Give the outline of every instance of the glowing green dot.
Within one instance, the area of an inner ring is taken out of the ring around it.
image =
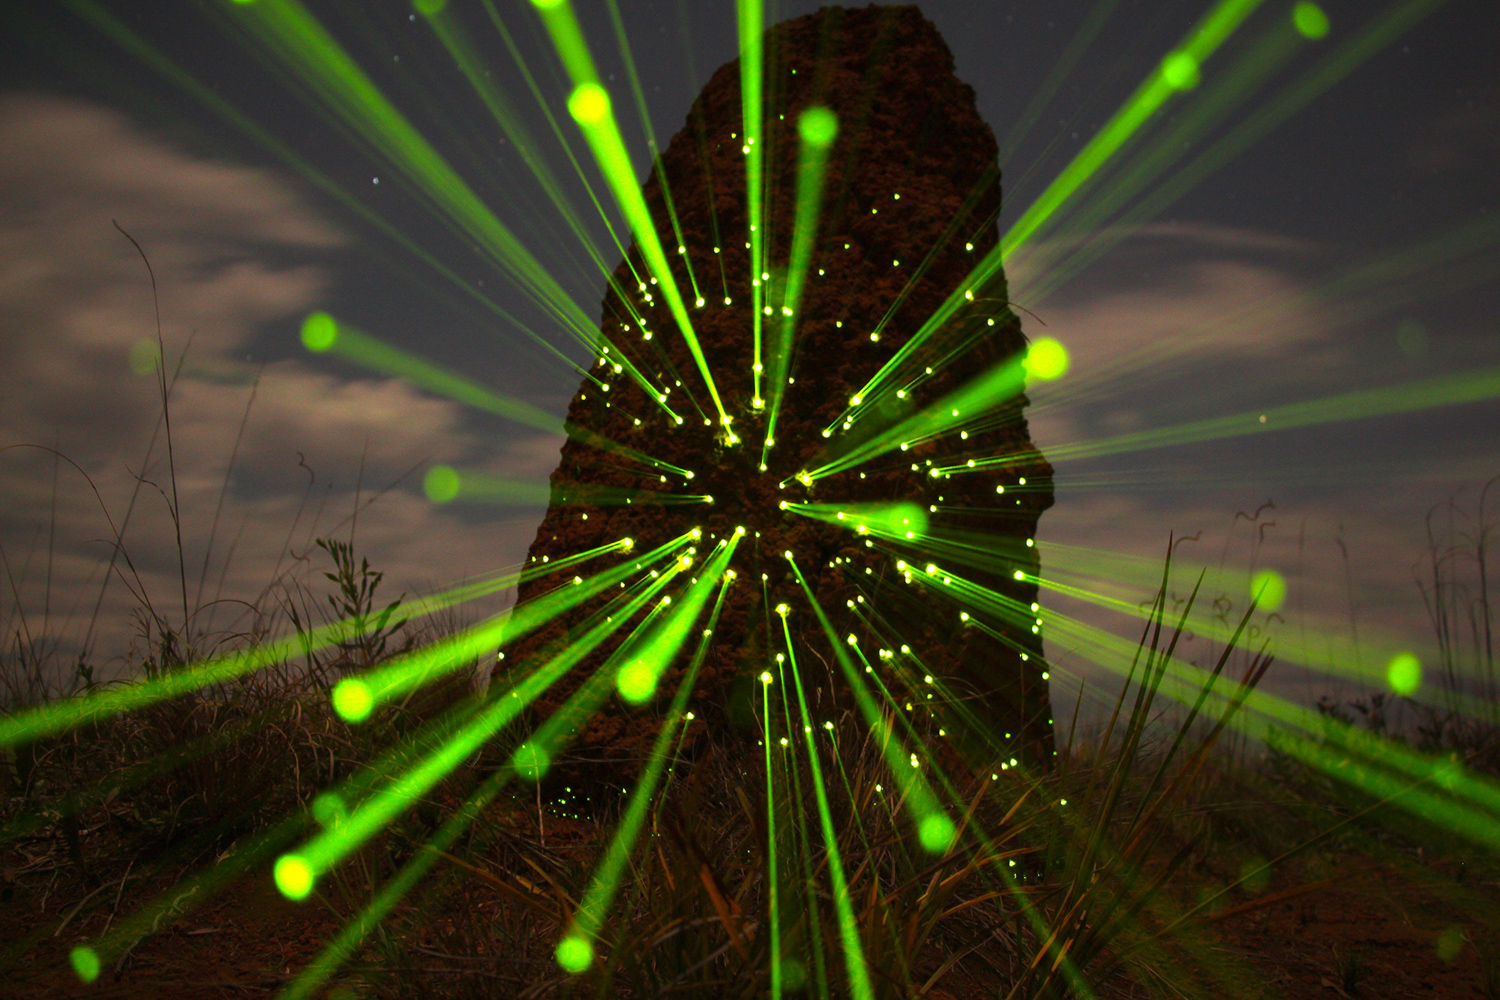
[[[437,465],[428,470],[424,478],[423,486],[425,495],[432,503],[443,504],[452,500],[460,493],[461,482],[458,473],[451,467],[444,465]]]
[[[1164,58],[1161,67],[1162,76],[1166,83],[1174,89],[1185,90],[1194,88],[1200,82],[1198,60],[1187,52],[1177,51],[1169,54]]]
[[[516,773],[527,780],[535,782],[540,781],[550,767],[551,758],[546,749],[527,740],[516,750],[512,758],[512,766]]]
[[[948,816],[940,812],[935,812],[925,817],[920,821],[918,831],[921,844],[929,853],[937,853],[946,851],[952,843],[956,832],[955,825]]]
[[[1304,0],[1295,5],[1292,16],[1294,25],[1300,34],[1310,39],[1321,39],[1329,33],[1330,23],[1325,12],[1315,3]]]
[[[1253,574],[1251,582],[1251,595],[1256,601],[1259,611],[1274,612],[1280,609],[1285,600],[1287,587],[1284,578],[1274,570],[1265,569]]]
[[[1066,373],[1069,366],[1069,356],[1065,347],[1055,339],[1050,337],[1043,337],[1031,343],[1028,348],[1024,364],[1028,377],[1044,380],[1056,379]]]
[[[337,322],[328,314],[320,311],[312,313],[306,317],[301,329],[301,339],[306,349],[315,352],[326,352],[335,345],[338,334]]]
[[[1420,688],[1422,676],[1422,669],[1419,659],[1411,652],[1403,652],[1393,657],[1387,668],[1386,677],[1391,689],[1396,693],[1403,696],[1411,696]]]
[[[369,716],[373,707],[373,697],[368,684],[357,678],[347,678],[336,684],[331,694],[332,705],[341,718],[349,722],[361,722]]]
[[[799,132],[803,142],[816,147],[826,147],[834,141],[838,131],[837,117],[827,107],[815,106],[804,111],[799,118],[798,123]]]
[[[414,0],[414,8],[418,13],[429,17],[434,16],[441,12],[447,5],[447,0]]]
[[[655,694],[657,678],[655,672],[645,661],[637,660],[621,669],[617,676],[617,687],[622,698],[634,705],[640,705],[649,700]]]
[[[76,974],[83,983],[93,983],[97,978],[101,968],[101,964],[98,954],[90,947],[81,945],[73,948],[70,954],[70,962]]]
[[[159,346],[157,342],[148,338],[140,338],[131,345],[128,354],[128,365],[133,373],[139,375],[150,375],[157,371],[159,365],[160,355]]]
[[[1451,925],[1439,934],[1436,944],[1436,954],[1442,962],[1449,963],[1458,957],[1463,948],[1466,938],[1463,928],[1457,925]]]
[[[278,858],[274,868],[274,881],[280,891],[288,898],[294,900],[304,899],[311,891],[314,879],[311,867],[302,857],[288,854]]]
[[[568,101],[569,112],[576,121],[583,125],[596,125],[605,120],[610,112],[610,97],[603,87],[596,83],[588,82],[579,85],[573,92]]]
[[[561,941],[556,950],[556,956],[559,966],[565,971],[571,974],[578,974],[584,971],[591,965],[593,958],[593,950],[591,945],[583,936],[571,935]]]

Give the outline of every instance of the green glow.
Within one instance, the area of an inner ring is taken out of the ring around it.
[[[820,148],[830,146],[838,134],[838,121],[834,113],[825,107],[817,106],[805,110],[799,117],[798,122],[799,133],[802,140],[811,146]]]
[[[763,365],[763,309],[766,289],[757,279],[766,272],[764,248],[764,109],[764,0],[736,0],[742,116],[740,139],[745,160],[748,259],[751,277],[752,361],[752,390],[754,399],[762,399],[761,376]]]
[[[326,828],[332,826],[341,821],[347,813],[347,806],[343,799],[337,794],[332,792],[325,792],[314,799],[310,807],[314,818],[319,825]]]
[[[769,684],[761,684],[762,697],[763,744],[766,768],[767,877],[768,905],[768,916],[770,928],[769,954],[770,962],[770,1000],[780,1000],[782,993],[782,975],[780,893],[777,853],[777,837],[775,817],[775,786],[773,778],[772,740],[770,723]],[[763,681],[770,678],[770,673],[762,673]]]
[[[1310,39],[1320,39],[1326,36],[1330,29],[1330,22],[1325,12],[1315,3],[1304,0],[1294,5],[1292,17],[1295,26],[1299,33]]]
[[[1404,652],[1395,656],[1387,666],[1386,678],[1392,690],[1401,696],[1410,697],[1416,693],[1421,686],[1422,668],[1419,659],[1412,653]]]
[[[546,748],[531,741],[526,741],[512,754],[511,765],[516,774],[525,780],[535,783],[540,781],[550,769],[551,757]]]
[[[1067,372],[1069,365],[1069,355],[1065,347],[1056,339],[1049,337],[1042,337],[1032,342],[1027,349],[1025,367],[1028,379],[1053,380],[1059,378]]]
[[[592,963],[594,955],[591,943],[581,936],[570,936],[563,939],[558,945],[556,951],[556,958],[559,965],[564,971],[576,975],[586,970]]]
[[[311,312],[303,322],[301,329],[301,340],[306,349],[313,352],[325,352],[333,348],[338,338],[338,324],[327,312]]]
[[[617,202],[635,234],[638,247],[651,273],[657,278],[669,308],[702,376],[722,422],[727,426],[727,416],[706,359],[697,338],[680,291],[658,237],[655,224],[635,176],[634,168],[613,115],[608,94],[601,86],[583,35],[569,3],[563,2],[543,10],[544,22],[575,86],[569,100],[569,111],[578,123]]]
[[[344,679],[334,690],[336,695],[346,684],[363,683],[373,704],[384,703],[488,653],[504,640],[513,640],[646,569],[673,550],[692,541],[691,530],[644,555],[627,558],[624,562],[578,583],[561,586],[446,639],[398,657],[362,675]],[[521,575],[553,571],[561,566],[561,560],[546,564],[534,564]],[[627,539],[602,547],[603,551],[629,549]]]
[[[97,978],[101,969],[101,963],[98,955],[95,950],[87,946],[80,945],[72,949],[70,953],[70,962],[78,978],[84,983],[93,983]]]
[[[274,880],[277,887],[287,898],[294,900],[302,900],[311,893],[314,882],[314,874],[308,862],[298,855],[288,854],[279,858],[274,867]]]
[[[423,485],[424,493],[430,501],[440,504],[446,503],[458,496],[461,488],[461,480],[459,475],[451,466],[440,465],[430,468],[424,476]]]
[[[1185,90],[1195,88],[1200,80],[1198,60],[1190,53],[1178,51],[1170,54],[1163,59],[1161,66],[1162,77],[1171,88],[1178,90]]]
[[[437,15],[445,9],[447,5],[447,0],[414,0],[413,4],[414,8],[418,13],[428,17],[432,17]]]
[[[801,682],[788,621],[784,614],[781,618],[788,663],[796,691],[803,724],[803,733],[826,853],[826,860],[851,994],[857,1000],[874,1000],[874,995],[862,949],[837,839],[813,734],[815,731]],[[832,647],[842,656],[841,644],[834,638]],[[803,588],[811,596],[804,580]]]
[[[349,722],[361,722],[368,718],[374,708],[374,700],[369,684],[358,678],[343,678],[332,689],[330,697],[332,705],[339,716]]]
[[[741,536],[737,533],[730,536],[727,545],[721,540],[699,578],[674,605],[668,620],[634,648],[617,677],[617,686],[621,697],[631,705],[642,706],[654,696],[659,680],[682,645],[712,593],[714,585],[723,575]]]
[[[597,327],[556,281],[406,117],[402,115],[358,65],[299,0],[280,0],[242,7],[240,21],[257,33],[268,49],[306,84],[328,109],[427,196],[469,239],[575,340],[593,350],[600,337]]]
[[[894,503],[811,504],[787,502],[785,509],[827,523],[842,527],[861,535],[871,535],[901,542],[926,540],[929,514],[926,509],[917,504],[905,502]]]
[[[1267,612],[1277,612],[1283,605],[1287,592],[1286,582],[1281,574],[1271,569],[1263,569],[1253,575],[1251,581],[1251,597],[1255,600],[1258,609]]]
[[[608,911],[637,840],[654,802],[655,792],[667,763],[671,759],[670,746],[686,717],[686,706],[712,639],[732,576],[723,572],[732,554],[732,545],[710,561],[701,578],[721,579],[714,608],[657,736],[644,771],[631,794],[624,812],[601,862],[575,913],[573,927],[564,938],[564,944],[572,938],[588,943],[606,922]],[[700,609],[690,609],[685,601],[673,617],[690,619],[687,626],[695,624]]]
[[[793,226],[793,235],[780,320],[769,355],[768,385],[769,409],[761,461],[765,465],[767,451],[774,439],[793,349],[795,328],[817,233],[827,162],[828,149],[836,136],[838,128],[837,117],[827,108],[815,106],[804,111],[798,119],[798,128],[803,140],[798,166],[796,204]],[[760,362],[760,353],[757,348],[755,361]],[[761,396],[757,387],[756,398]]]
[[[918,839],[929,852],[946,850],[952,839],[953,824],[943,812],[938,800],[922,772],[912,767],[910,754],[892,732],[888,722],[866,687],[863,676],[850,659],[845,642],[836,633],[795,561],[788,561],[832,648],[849,688],[866,723],[882,750],[891,776],[900,788],[907,809],[918,831]],[[790,629],[783,617],[783,629]]]
[[[1166,63],[1149,75],[1125,103],[1093,137],[1003,236],[1000,242],[974,269],[968,277],[866,384],[857,395],[871,401],[913,355],[952,323],[954,316],[968,305],[968,297],[1002,279],[1004,263],[1015,251],[1040,234],[1044,225],[1097,174],[1178,89],[1168,81]],[[1181,80],[1189,58],[1196,70],[1264,0],[1220,0],[1169,58],[1174,78]]]

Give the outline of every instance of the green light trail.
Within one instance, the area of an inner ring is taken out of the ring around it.
[[[669,183],[656,138],[643,88],[639,78],[616,0],[608,0],[607,4],[621,57],[640,118],[652,152],[654,171],[681,258],[694,293],[695,305],[701,308],[705,302],[695,276]]]
[[[306,349],[315,353],[331,351],[371,369],[404,378],[425,389],[460,403],[548,433],[564,431],[575,439],[602,450],[630,457],[656,468],[675,470],[674,466],[662,462],[525,402],[500,394],[381,341],[349,324],[337,321],[325,312],[313,312],[306,317],[301,327],[301,340]],[[663,403],[664,396],[631,366],[632,374],[658,405],[677,423],[683,422]]]
[[[601,335],[584,313],[512,233],[383,94],[299,0],[277,0],[273,3],[234,4],[241,20],[256,32],[261,41],[352,129],[428,197],[464,235],[475,242],[538,305],[590,351],[594,351]]]
[[[782,501],[781,508],[820,521],[849,529],[860,535],[867,535],[900,541],[926,540],[928,512],[915,503],[862,503],[840,504],[801,503]]]
[[[686,706],[699,670],[710,645],[732,574],[723,572],[733,548],[733,542],[724,553],[711,561],[703,576],[709,579],[717,569],[721,581],[716,602],[693,657],[663,721],[645,770],[632,791],[625,810],[593,879],[581,900],[572,925],[559,946],[560,960],[569,939],[580,942],[568,949],[580,955],[592,954],[594,941],[607,918],[608,911],[653,800],[654,793],[669,757],[670,744],[687,714]],[[700,608],[677,611],[677,617],[687,619],[686,628],[696,621]],[[576,961],[563,967],[568,971],[578,971]]]
[[[789,670],[797,696],[803,722],[803,734],[808,756],[808,763],[825,846],[831,893],[837,917],[847,976],[852,997],[856,1000],[875,1000],[847,885],[814,738],[814,729],[799,674],[789,625],[783,612],[781,616]],[[838,644],[835,640],[834,649],[838,652]]]
[[[723,424],[728,427],[728,417],[660,241],[611,108],[610,96],[600,82],[569,0],[534,0],[575,87],[567,103],[619,205],[636,236],[637,244],[652,274],[658,279],[668,306],[707,386]]]
[[[917,829],[919,841],[925,850],[934,854],[946,853],[952,843],[956,832],[953,822],[943,811],[927,780],[914,765],[915,755],[908,752],[892,732],[866,687],[862,677],[844,649],[845,642],[837,635],[794,559],[787,559],[828,640],[866,724],[880,745],[892,777],[901,789],[906,806]]]
[[[462,502],[526,506],[573,505],[605,506],[642,505],[685,505],[713,503],[715,498],[707,494],[699,495],[667,493],[649,490],[565,481],[550,485],[542,481],[509,479],[466,470],[461,473],[449,466],[439,465],[429,469],[424,478],[424,491],[429,500],[438,504]]]
[[[226,681],[362,636],[375,627],[379,614],[347,618],[275,640],[257,648],[226,654],[154,679],[106,688],[0,718],[0,748],[22,744],[90,722],[95,722]],[[402,615],[420,617],[512,587],[535,571],[528,568],[465,584],[402,606]],[[628,548],[624,539],[556,561],[551,568],[573,565],[617,548]]]
[[[743,152],[746,168],[746,210],[749,231],[746,235],[751,276],[753,338],[752,369],[753,400],[763,400],[761,377],[763,370],[763,306],[766,290],[762,284],[764,265],[764,144],[761,140],[764,134],[764,0],[736,0],[741,87]]]
[[[1346,420],[1370,418],[1491,400],[1500,397],[1500,366],[1396,385],[1357,390],[1319,399],[1151,430],[1132,432],[1094,441],[1048,446],[1049,461],[1057,462],[1128,453],[1153,448],[1181,446],[1234,437],[1330,424]],[[999,456],[961,465],[934,467],[935,476],[973,472],[1014,463],[1016,456]]]
[[[1107,123],[1089,141],[950,296],[857,393],[855,397],[873,402],[902,365],[944,328],[968,301],[1001,278],[1006,259],[1042,229],[1046,222],[1096,174],[1173,94],[1196,85],[1199,65],[1207,60],[1262,0],[1220,0],[1177,49],[1170,52]]]
[[[838,119],[828,108],[814,106],[803,111],[798,120],[800,143],[793,235],[781,315],[769,353],[768,392],[769,412],[761,462],[762,472],[766,465],[766,451],[774,445],[776,427],[791,359],[799,307],[817,235],[828,153],[838,133]],[[761,354],[757,348],[756,357],[757,382],[761,364]],[[755,404],[762,401],[757,387]],[[742,8],[748,0],[741,0]]]
[[[1212,174],[1260,141],[1263,137],[1412,28],[1447,0],[1403,0],[1390,6],[1275,97],[1267,101],[1136,206],[1116,220],[1108,232],[1091,235],[1088,245],[1063,262],[1049,265],[1035,289],[1027,292],[1039,302],[1123,239],[1132,234],[1141,223],[1160,214]]]
[[[762,688],[763,745],[765,753],[766,777],[767,872],[770,976],[770,1000],[780,1000],[782,993],[782,976],[780,891],[777,852],[777,834],[775,818],[775,792],[769,700],[769,682],[772,678],[768,671],[761,674]]]
[[[365,801],[343,821],[305,844],[298,852],[279,857],[273,874],[279,890],[290,899],[303,899],[311,892],[317,878],[351,853],[416,801],[519,715],[539,695],[589,655],[682,570],[676,561],[618,611],[589,629],[584,635],[493,703],[435,752],[392,784]]]
[[[513,640],[619,584],[688,543],[699,531],[694,529],[639,557],[635,557],[585,580],[579,576],[553,590],[450,637],[395,658],[373,670],[345,678],[332,688],[331,699],[335,709],[347,722],[356,723],[367,719],[375,708],[467,664],[506,640]],[[554,572],[558,565],[530,566],[523,573]],[[609,547],[628,549],[623,541]],[[681,557],[671,555],[673,568]]]

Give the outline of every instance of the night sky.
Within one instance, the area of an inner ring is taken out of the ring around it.
[[[525,507],[433,507],[421,494],[422,471],[437,461],[543,483],[562,439],[487,417],[399,380],[301,350],[297,332],[306,313],[321,308],[395,345],[562,416],[579,377],[517,329],[527,325],[581,362],[586,353],[566,340],[393,169],[348,132],[247,32],[234,3],[10,2],[0,50],[0,446],[29,445],[0,452],[5,644],[39,649],[61,676],[86,638],[101,671],[123,670],[138,639],[141,599],[178,624],[186,604],[205,648],[276,624],[247,610],[321,601],[323,562],[311,539],[352,534],[393,597],[431,591],[520,560],[543,512]],[[1500,8],[1475,0],[1325,3],[1331,28],[1241,91],[1221,88],[1227,69],[1289,23],[1291,3],[1266,1],[1202,69],[1202,84],[1161,109],[1124,158],[1154,153],[1160,167],[1142,193],[1101,213],[1098,187],[1065,206],[1058,225],[1006,267],[1027,333],[1057,337],[1073,354],[1069,375],[1032,391],[1031,435],[1057,466],[1057,504],[1041,521],[1042,568],[1132,603],[1149,598],[1171,532],[1184,566],[1209,568],[1206,591],[1242,609],[1252,569],[1274,566],[1290,584],[1277,636],[1283,692],[1354,695],[1349,683],[1294,668],[1341,649],[1372,673],[1399,650],[1437,659],[1419,578],[1431,589],[1430,545],[1477,538],[1480,489],[1500,471],[1500,377],[1475,402],[1435,407],[1405,386],[1499,367]],[[1205,2],[947,2],[919,5],[941,31],[1002,148],[1005,231],[1203,16]],[[418,14],[393,2],[308,4],[372,80],[591,316],[598,317],[603,276]],[[737,55],[733,3],[619,1],[656,139],[664,148],[710,73]],[[507,47],[477,0],[452,0],[499,87],[513,101],[609,268],[620,258]],[[1119,450],[1120,436],[1368,390],[1393,413],[1233,434],[1191,444]],[[566,112],[564,73],[529,3],[495,0],[504,25],[581,163],[589,158]],[[1202,153],[1302,94],[1297,110],[1158,212],[1122,231],[1119,218]],[[575,3],[643,177],[650,158],[605,2]],[[182,360],[171,400],[173,447],[169,465],[150,353],[157,325],[142,259],[113,222],[139,241],[155,271],[169,372]],[[1165,150],[1152,142],[1220,92],[1230,106],[1185,148]],[[1358,58],[1337,62],[1374,23],[1410,12],[1410,27]],[[1064,685],[1098,672],[1057,639],[1047,646]],[[1127,634],[1138,626],[1059,596],[1056,608]],[[1476,575],[1471,549],[1441,560],[1463,582]],[[816,10],[818,4],[769,4],[767,24]],[[115,530],[124,525],[123,555],[101,597]],[[1056,266],[1066,249],[1095,258],[1075,274]],[[175,476],[183,543],[167,513]],[[503,607],[503,596],[463,613],[473,619]]]

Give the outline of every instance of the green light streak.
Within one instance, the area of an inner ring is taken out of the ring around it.
[[[429,469],[424,478],[424,492],[433,503],[444,504],[457,501],[503,505],[533,506],[560,505],[613,506],[634,505],[689,505],[715,502],[713,496],[667,493],[647,490],[568,481],[553,484],[532,480],[516,480],[468,471],[460,472],[448,466],[439,465]]]
[[[516,718],[534,699],[584,659],[681,571],[677,562],[661,574],[615,614],[593,626],[589,631],[487,708],[435,752],[383,790],[369,798],[339,824],[311,840],[296,853],[279,857],[274,874],[277,886],[288,898],[299,899],[309,894],[318,876],[333,867],[415,802],[492,737]]]
[[[1128,238],[1144,221],[1160,214],[1212,174],[1231,161],[1441,6],[1447,0],[1406,0],[1390,6],[1353,37],[1348,39],[1274,98],[1267,101],[1136,206],[1120,217],[1108,231],[1091,236],[1089,244],[1063,263],[1049,267],[1040,284],[1038,301],[1051,293],[1123,239]]]
[[[760,279],[764,269],[763,167],[764,29],[763,0],[736,0],[741,83],[743,149],[746,166],[746,183],[745,194],[748,225],[749,261],[751,271],[753,339],[752,369],[753,399],[762,400],[761,376],[763,369],[762,342],[762,316],[765,291]]]
[[[777,854],[777,836],[775,818],[775,790],[770,721],[769,690],[771,676],[768,672],[762,674],[763,730],[766,772],[767,856],[768,914],[769,923],[770,993],[771,1000],[780,1000],[782,993],[782,972],[780,894]]]
[[[766,452],[774,443],[776,427],[792,353],[795,325],[817,234],[829,150],[838,133],[838,121],[832,111],[815,105],[802,112],[797,123],[801,138],[793,235],[782,311],[776,337],[770,348],[768,381],[769,411],[761,464],[766,465]],[[758,369],[761,358],[757,348],[756,359]],[[762,398],[757,387],[756,400]]]
[[[467,664],[506,640],[512,640],[614,587],[691,540],[698,529],[694,529],[639,557],[633,558],[587,579],[575,576],[573,581],[436,643],[395,658],[373,670],[341,680],[331,692],[335,710],[348,722],[362,722],[377,707]],[[535,575],[556,570],[564,560],[553,563],[529,566],[522,573]],[[623,541],[611,544],[609,548],[628,548]]]
[[[608,7],[615,32],[617,44],[640,118],[643,124],[652,152],[655,175],[676,240],[677,246],[694,293],[695,305],[701,308],[705,303],[694,274],[691,259],[686,252],[686,245],[665,169],[655,135],[643,89],[639,78],[616,0],[608,0]]]
[[[831,892],[837,916],[848,981],[853,1000],[875,1000],[855,919],[814,739],[815,732],[798,671],[792,638],[786,616],[782,615],[782,625],[790,675],[793,679],[803,722],[803,734],[808,755],[808,762],[825,845]],[[838,650],[836,640],[833,647]]]
[[[595,350],[600,334],[578,306],[430,144],[390,102],[299,0],[278,0],[274,2],[235,6],[242,20],[283,63],[303,80],[338,117],[432,200],[456,226],[509,275],[526,294],[590,351]]]
[[[881,748],[892,777],[901,789],[906,806],[918,831],[918,839],[927,852],[937,854],[946,853],[956,833],[953,822],[944,812],[926,779],[912,762],[915,758],[894,735],[866,687],[862,676],[843,647],[846,643],[836,633],[795,561],[789,558],[789,563],[828,640],[862,715]]]
[[[651,272],[657,277],[669,307],[709,391],[721,419],[727,427],[727,415],[668,262],[611,109],[609,93],[600,84],[580,28],[569,1],[549,2],[541,10],[543,20],[576,88],[568,100],[569,112],[579,125],[615,198],[636,236],[637,244]]]
[[[1048,460],[1056,462],[1127,453],[1154,448],[1182,446],[1227,438],[1259,434],[1492,400],[1500,395],[1500,366],[1397,385],[1352,391],[1328,397],[1229,416],[1196,421],[1172,427],[1128,433],[1100,440],[1048,446]],[[1016,455],[977,460],[971,465],[934,467],[934,471],[943,475],[973,472],[1014,462]]]
[[[669,746],[686,714],[686,706],[699,670],[709,647],[732,576],[722,572],[733,547],[732,543],[728,550],[714,560],[703,575],[708,578],[716,568],[722,580],[713,610],[688,669],[678,689],[657,737],[646,768],[630,795],[624,815],[617,827],[602,861],[580,903],[572,925],[558,949],[559,964],[568,972],[579,972],[578,962],[564,962],[564,947],[579,955],[592,955],[592,944],[607,918],[607,911],[618,889],[624,868],[632,853],[667,761]],[[678,611],[677,617],[689,617],[688,611]],[[690,614],[694,622],[701,607]]]
[[[628,456],[656,468],[675,468],[532,405],[498,393],[381,341],[348,323],[339,322],[325,312],[314,312],[307,316],[302,326],[301,337],[304,347],[315,353],[332,352],[371,369],[401,377],[427,390],[468,406],[547,433],[566,432],[572,437],[599,449]],[[661,394],[631,365],[631,373],[648,393],[678,424],[682,421],[660,401]]]
[[[928,512],[919,505],[912,503],[868,503],[834,504],[782,502],[782,508],[822,522],[846,528],[860,535],[870,535],[898,541],[927,540]]]
[[[1167,56],[1003,236],[999,244],[979,263],[965,280],[856,395],[871,401],[903,364],[945,326],[975,293],[980,292],[1002,277],[1004,264],[1008,257],[1040,231],[1046,222],[1085,185],[1175,92],[1196,83],[1198,68],[1263,0],[1221,0],[1191,32],[1183,44]]]

